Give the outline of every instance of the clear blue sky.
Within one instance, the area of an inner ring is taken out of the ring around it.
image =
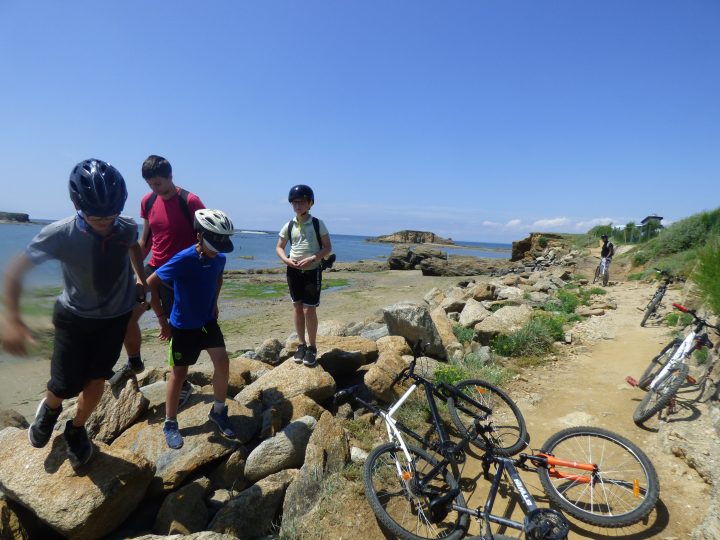
[[[59,218],[72,213],[65,183],[74,163],[92,156],[112,162],[123,174],[130,188],[126,213],[138,217],[140,199],[147,190],[139,169],[147,154],[161,154],[172,162],[176,183],[200,195],[207,206],[227,210],[239,228],[277,230],[292,214],[285,197],[291,184],[309,183],[316,191],[315,213],[326,221],[331,233],[383,235],[400,229],[419,229],[470,241],[511,241],[531,231],[584,232],[597,223],[623,224],[656,213],[671,221],[717,206],[720,171],[720,5],[717,0],[474,1],[169,1],[77,2],[0,0],[0,210],[29,212],[34,218]]]

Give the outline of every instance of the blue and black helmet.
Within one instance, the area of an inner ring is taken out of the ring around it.
[[[309,186],[300,184],[294,186],[290,189],[288,197],[288,201],[291,202],[297,199],[304,199],[314,203],[314,195],[313,191]]]
[[[77,164],[70,173],[69,182],[69,191],[70,197],[76,207],[87,215],[100,217],[118,214],[123,210],[127,195],[127,191],[125,181],[118,170],[104,161],[96,159],[88,159]]]

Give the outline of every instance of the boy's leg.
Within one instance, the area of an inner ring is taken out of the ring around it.
[[[306,323],[305,319],[304,308],[302,302],[294,302],[293,305],[294,313],[293,311],[294,323],[295,329],[299,340],[301,345],[306,345],[305,330],[306,332]]]
[[[72,423],[76,427],[80,427],[84,425],[99,402],[104,391],[105,379],[94,379],[86,382],[81,393],[78,396],[76,413]]]
[[[308,337],[308,342],[310,347],[316,347],[316,342],[318,326],[318,321],[316,307],[312,307],[304,306],[303,310],[304,312],[305,328],[306,326]]]
[[[229,375],[229,359],[227,354],[227,350],[223,347],[213,348],[207,350],[214,367],[213,382],[213,391],[215,401],[225,402],[227,394]]]
[[[189,366],[176,366],[173,367],[168,379],[166,387],[166,417],[169,419],[175,419],[177,415],[180,391],[187,374]]]
[[[210,321],[205,326],[204,343],[214,367],[213,383],[214,403],[208,415],[209,419],[217,425],[222,435],[233,440],[237,436],[228,416],[228,408],[226,403],[229,374],[229,361],[223,335],[216,321]]]
[[[141,304],[137,304],[133,310],[131,317],[128,323],[126,334],[124,340],[124,346],[128,356],[128,365],[133,372],[138,373],[144,369],[144,365],[141,359],[141,342],[142,338],[139,323],[139,319],[146,310]]]
[[[317,352],[316,343],[318,324],[318,318],[316,309],[320,302],[320,297],[322,276],[322,272],[318,269],[305,273],[305,285],[303,293],[303,308],[304,324],[307,331],[309,344],[303,357],[303,364],[310,367],[315,366]]]
[[[78,465],[86,464],[93,455],[93,447],[87,434],[85,427],[86,422],[99,402],[103,394],[105,385],[105,378],[100,379],[93,379],[86,382],[82,391],[78,397],[76,414],[73,420],[68,420],[65,425],[64,436],[68,446],[68,453],[72,462]]]

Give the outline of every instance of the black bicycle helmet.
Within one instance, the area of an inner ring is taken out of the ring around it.
[[[70,173],[69,182],[69,193],[75,207],[87,215],[100,217],[118,214],[123,210],[127,195],[126,183],[119,171],[104,161],[96,159],[88,159],[77,164]]]
[[[290,189],[288,197],[288,201],[291,202],[296,199],[305,199],[309,201],[314,203],[314,195],[313,191],[309,186],[300,184],[294,186]]]
[[[602,236],[601,234],[601,239],[608,239],[608,235],[604,234]]]

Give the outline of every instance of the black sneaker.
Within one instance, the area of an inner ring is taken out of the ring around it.
[[[188,401],[193,391],[193,388],[190,382],[186,379],[183,383],[180,391],[179,398],[178,409],[182,408]]]
[[[76,465],[83,465],[89,462],[93,454],[93,446],[88,437],[87,432],[84,426],[78,427],[73,426],[72,420],[68,420],[65,426],[64,436],[67,444],[67,453],[72,463]]]
[[[303,365],[310,367],[314,367],[317,363],[316,357],[317,353],[316,347],[310,346],[306,350],[303,359]]]
[[[43,399],[40,403],[36,412],[35,418],[28,430],[28,438],[31,445],[36,448],[41,448],[45,446],[51,437],[53,429],[59,416],[62,411],[62,406],[57,409],[50,409],[46,403],[46,399]]]
[[[294,355],[294,361],[297,363],[303,363],[307,348],[307,344],[301,343],[298,347],[296,352]]]
[[[128,365],[130,369],[131,369],[133,373],[138,374],[144,371],[144,363],[140,357],[128,357]]]

